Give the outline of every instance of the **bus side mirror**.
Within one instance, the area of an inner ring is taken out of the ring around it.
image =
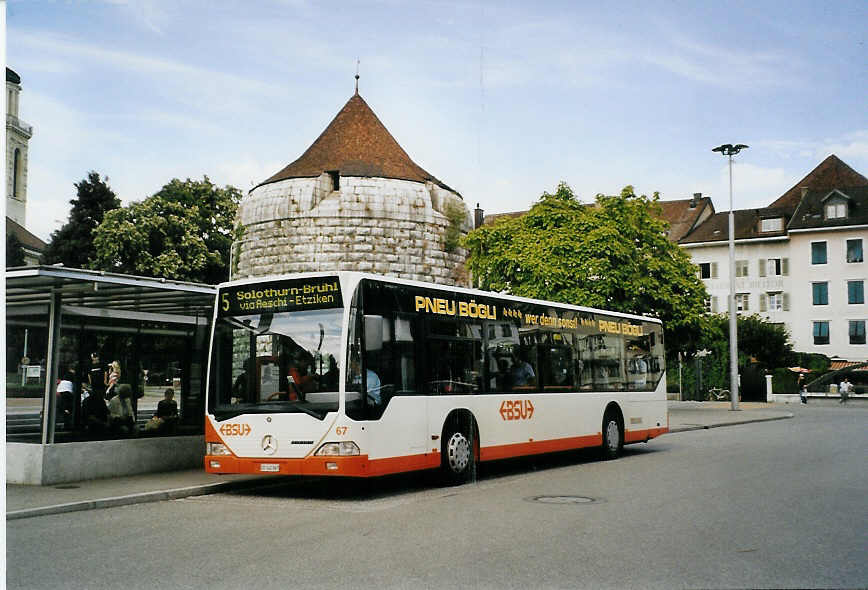
[[[383,317],[378,315],[364,315],[365,351],[377,351],[382,349],[383,341]]]

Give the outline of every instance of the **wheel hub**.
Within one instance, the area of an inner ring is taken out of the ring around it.
[[[466,469],[470,459],[470,445],[468,439],[461,433],[454,433],[447,442],[447,457],[449,465],[453,472],[460,473]]]
[[[607,425],[606,433],[607,445],[609,449],[614,452],[618,450],[620,440],[619,428],[617,422],[614,420],[610,420]]]

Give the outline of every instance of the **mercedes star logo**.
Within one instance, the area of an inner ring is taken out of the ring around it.
[[[270,455],[275,453],[277,449],[277,442],[275,438],[271,435],[265,435],[262,440],[261,445],[263,450],[266,454]]]

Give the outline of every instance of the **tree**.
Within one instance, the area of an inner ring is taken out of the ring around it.
[[[87,268],[95,253],[93,242],[93,233],[103,220],[106,213],[121,206],[121,202],[109,186],[107,177],[100,178],[98,172],[90,171],[86,178],[74,185],[77,190],[77,197],[69,201],[72,206],[68,221],[60,229],[53,232],[42,258],[44,264],[60,263],[70,268]]]
[[[223,188],[215,187],[205,175],[202,181],[173,179],[154,195],[141,202],[110,212],[97,230],[94,241],[97,251],[92,266],[102,270],[215,284],[228,278],[230,246],[235,235],[234,220],[241,192],[230,185]]]
[[[754,366],[758,363],[760,369],[772,370],[797,363],[788,332],[783,325],[769,322],[759,316],[755,315],[737,315],[737,335],[739,371],[744,378],[745,367]],[[718,387],[730,389],[729,324],[729,314],[715,314],[705,318],[701,337],[696,348],[710,353],[701,357],[701,369],[697,368],[699,363],[685,363],[682,375],[685,392],[692,392],[702,399],[708,387]],[[701,371],[703,385],[700,391],[697,373]],[[781,375],[792,376],[791,383],[795,385],[795,374],[785,372]]]
[[[6,254],[5,267],[14,267],[23,266],[26,264],[25,257],[25,252],[22,244],[15,234],[11,233],[7,235],[6,246]]]
[[[634,195],[633,187],[628,186],[617,196],[598,195],[594,207],[580,204],[569,186],[562,181],[554,194],[544,193],[527,214],[482,227],[470,233],[463,242],[469,251],[469,267],[484,289],[617,311],[649,315],[663,319],[668,353],[693,351],[701,334],[706,292],[688,255],[666,237],[667,223],[662,220],[656,192],[652,198]]]

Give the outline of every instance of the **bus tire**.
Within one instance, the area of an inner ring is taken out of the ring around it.
[[[478,439],[474,422],[470,415],[457,415],[451,417],[444,429],[441,453],[441,470],[444,482],[448,485],[459,485],[467,482],[475,477],[478,454]]]
[[[609,407],[605,413],[602,425],[602,450],[601,455],[604,460],[611,460],[615,459],[620,455],[623,448],[624,433],[623,432],[623,421],[619,411],[615,408]]]

